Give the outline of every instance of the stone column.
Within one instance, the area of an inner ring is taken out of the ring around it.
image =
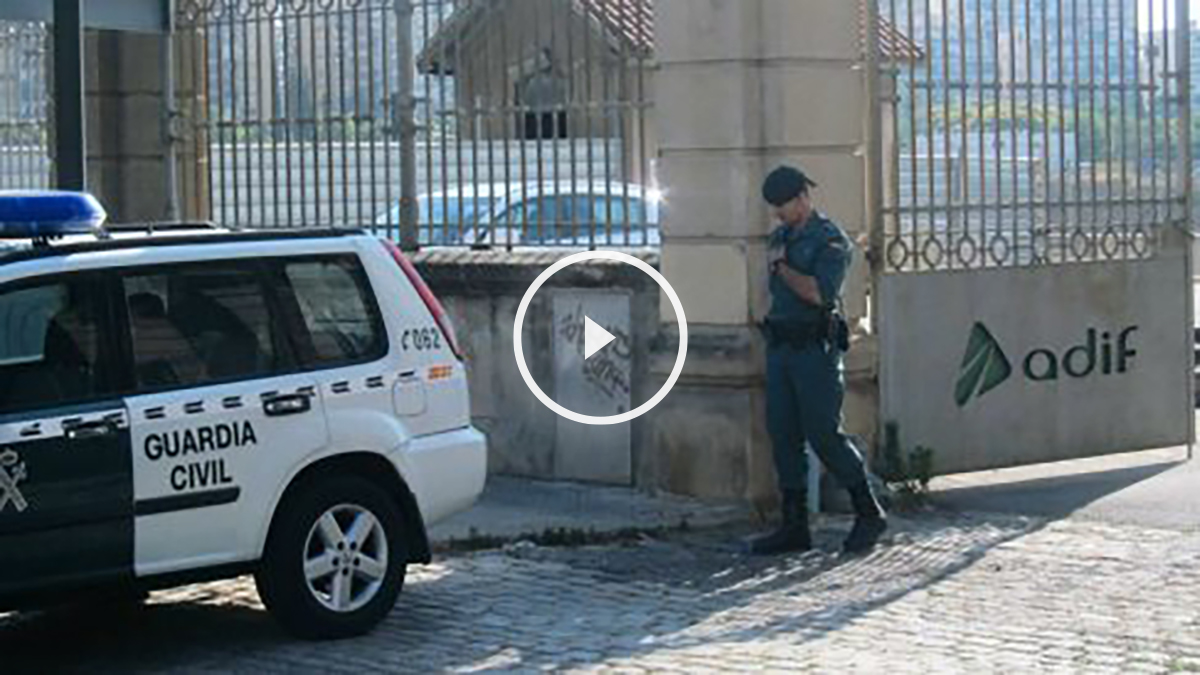
[[[162,220],[167,212],[168,196],[166,174],[167,149],[162,117],[163,95],[161,35],[107,31],[89,31],[85,38],[85,73],[89,188],[106,208],[112,222]]]
[[[657,70],[654,112],[660,151],[660,178],[667,193],[662,271],[681,296],[689,324],[689,352],[684,375],[649,423],[658,485],[678,493],[770,503],[776,493],[769,440],[765,431],[764,346],[754,323],[768,311],[765,237],[774,225],[759,192],[764,173],[784,161],[802,166],[821,186],[815,193],[817,205],[866,246],[865,87],[858,3],[823,0],[656,0]],[[848,360],[847,430],[869,437],[875,432],[874,352],[861,337]],[[863,333],[869,269],[860,248],[847,290],[848,311]],[[655,362],[655,375],[666,377],[674,360],[669,338]],[[676,318],[664,297],[663,318],[669,336]]]
[[[209,134],[204,124],[208,101],[204,83],[208,75],[206,40],[203,32],[192,27],[181,25],[173,37],[177,110],[175,129],[180,218],[195,220],[207,220],[213,218],[209,190]]]

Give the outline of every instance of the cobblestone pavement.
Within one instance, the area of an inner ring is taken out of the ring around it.
[[[846,561],[822,551],[772,560],[747,560],[737,555],[727,532],[692,532],[670,539],[582,549],[551,549],[517,545],[504,550],[447,558],[412,572],[398,608],[378,631],[362,639],[326,644],[296,643],[283,636],[262,610],[250,580],[242,579],[157,593],[148,608],[125,618],[64,613],[0,617],[0,671],[224,672],[405,672],[563,669],[684,672],[768,670],[931,672],[1175,672],[1200,670],[1200,532],[1157,530],[1067,520],[1048,523],[1015,517],[924,515],[896,520],[889,544],[868,557]],[[823,551],[834,551],[844,519],[825,522],[817,539]]]

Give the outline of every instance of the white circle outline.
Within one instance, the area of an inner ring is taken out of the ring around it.
[[[540,401],[559,415],[573,421],[590,425],[615,425],[633,420],[649,411],[665,398],[680,376],[686,359],[688,336],[686,319],[682,304],[672,286],[658,271],[643,261],[629,255],[613,251],[590,251],[571,255],[557,262],[539,275],[524,295],[518,309],[514,323],[513,342],[517,366],[526,384]],[[618,415],[606,416],[589,416],[572,411],[560,405],[544,393],[533,379],[523,356],[522,331],[525,315],[534,295],[554,274],[575,263],[599,259],[614,260],[634,266],[652,277],[666,293],[675,311],[679,326],[679,345],[676,363],[666,382],[652,398],[637,408]]]

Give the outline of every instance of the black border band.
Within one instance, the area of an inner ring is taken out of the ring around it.
[[[241,491],[240,487],[227,488],[182,495],[175,495],[138,501],[135,504],[135,516],[141,516],[155,515],[233,503],[239,499]]]

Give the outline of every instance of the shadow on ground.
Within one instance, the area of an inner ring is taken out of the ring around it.
[[[221,651],[261,651],[285,645],[288,640],[264,610],[246,606],[206,604],[199,601],[117,608],[100,606],[79,607],[27,614],[0,620],[0,671],[7,673],[133,672],[168,667],[201,667],[208,648],[219,646]]]
[[[4,671],[127,672],[164,669],[254,670],[257,662],[288,670],[303,670],[329,659],[327,670],[434,671],[503,668],[554,669],[645,657],[703,645],[715,646],[771,640],[800,645],[846,627],[871,612],[936,584],[975,564],[992,549],[1036,530],[1041,521],[1027,518],[940,514],[896,519],[888,543],[867,557],[844,559],[834,553],[848,523],[845,519],[824,520],[817,533],[818,551],[770,559],[744,558],[737,543],[748,532],[743,528],[684,533],[667,539],[649,539],[620,546],[553,548],[513,545],[500,550],[447,559],[413,576],[398,607],[379,631],[360,639],[327,645],[291,642],[255,604],[221,601],[215,585],[195,587],[195,600],[156,605],[123,617],[55,613],[0,619],[0,648]],[[251,587],[243,580],[234,583],[241,594]]]
[[[953,482],[947,487],[935,490],[931,498],[939,508],[962,512],[966,511],[1019,514],[1061,518],[1086,510],[1090,506],[1124,492],[1129,494],[1114,503],[1113,510],[1118,511],[1124,506],[1134,511],[1149,498],[1157,502],[1165,490],[1142,493],[1135,488],[1162,477],[1162,486],[1176,484],[1175,476],[1188,469],[1185,462],[1158,462],[1150,464],[1066,475],[1056,475],[972,485],[969,477]],[[1200,503],[1200,493],[1193,484],[1186,486],[1181,483],[1178,499],[1168,497],[1166,501],[1184,508],[1189,500]]]

